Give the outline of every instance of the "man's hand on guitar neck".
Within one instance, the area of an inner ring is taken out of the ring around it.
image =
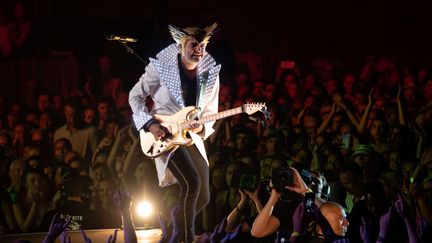
[[[151,132],[156,140],[160,140],[160,139],[164,138],[167,132],[166,129],[157,122],[151,124],[148,130]]]
[[[204,126],[201,124],[195,123],[191,123],[189,127],[190,130],[196,134],[197,134],[203,131]]]

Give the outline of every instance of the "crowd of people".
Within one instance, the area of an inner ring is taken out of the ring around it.
[[[432,186],[432,70],[427,67],[401,65],[400,60],[386,57],[367,57],[363,65],[354,71],[346,70],[329,61],[313,62],[300,65],[292,60],[281,61],[276,68],[274,80],[264,79],[261,58],[256,54],[240,55],[236,56],[236,69],[233,77],[222,77],[219,93],[219,110],[223,111],[253,102],[264,102],[270,112],[269,120],[260,113],[249,116],[242,114],[219,120],[214,125],[215,132],[205,141],[210,173],[210,202],[197,217],[195,227],[200,236],[195,241],[252,242],[363,242],[429,242],[432,238],[431,224]],[[82,90],[65,90],[62,94],[33,90],[24,98],[25,103],[16,102],[9,104],[0,100],[0,159],[1,203],[0,234],[57,231],[47,238],[61,236],[67,242],[67,228],[71,230],[125,227],[125,213],[130,216],[129,207],[119,207],[117,191],[131,192],[133,209],[144,199],[152,202],[156,210],[167,217],[176,213],[177,206],[178,185],[159,188],[154,161],[142,154],[138,130],[132,121],[132,113],[121,75],[112,72],[112,59],[106,55],[99,58],[99,73],[90,77]],[[176,242],[176,221],[164,225],[164,220],[159,220],[164,231],[163,240]],[[146,225],[159,226],[155,216]],[[150,110],[153,104],[150,98],[145,104]],[[144,224],[135,216],[134,225]],[[59,215],[69,215],[68,219],[59,219]]]

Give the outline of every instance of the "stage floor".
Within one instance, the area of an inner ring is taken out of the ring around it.
[[[29,240],[33,243],[41,243],[46,234],[47,233],[33,233],[31,234],[24,234],[4,235],[0,235],[0,243],[10,243],[17,239],[25,239]],[[137,239],[139,243],[157,243],[161,236],[161,229],[144,229],[142,230],[136,230]],[[86,230],[87,236],[91,239],[93,243],[106,242],[108,238],[114,231],[114,229],[103,229],[101,230]],[[69,234],[71,238],[71,243],[83,242],[83,240],[80,231],[71,231]],[[119,230],[117,233],[117,239],[116,243],[123,243],[123,231]],[[60,242],[58,238],[55,242]]]

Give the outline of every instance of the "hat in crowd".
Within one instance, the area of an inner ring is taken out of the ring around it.
[[[369,145],[364,144],[360,144],[354,148],[354,151],[352,155],[353,156],[360,155],[358,154],[368,155],[374,152],[373,151],[373,150],[371,146]]]

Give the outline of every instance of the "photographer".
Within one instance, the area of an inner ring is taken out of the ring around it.
[[[298,172],[295,168],[281,168],[273,173],[271,186],[272,188],[270,197],[263,209],[259,213],[254,222],[250,233],[255,237],[261,238],[278,232],[278,236],[287,238],[291,235],[293,227],[292,217],[296,208],[302,201],[307,192],[311,192],[312,191],[305,183]],[[324,201],[323,199],[317,197],[315,200],[315,204],[319,207]]]
[[[240,195],[241,195],[241,199],[235,208],[230,213],[227,218],[227,223],[225,229],[226,232],[234,232],[238,224],[241,224],[241,232],[239,238],[243,241],[252,242],[252,237],[250,233],[251,226],[256,215],[261,211],[263,207],[258,194],[260,189],[259,187],[254,190],[256,191],[252,191],[245,189],[239,189]],[[252,203],[255,205],[256,210],[254,210]]]

